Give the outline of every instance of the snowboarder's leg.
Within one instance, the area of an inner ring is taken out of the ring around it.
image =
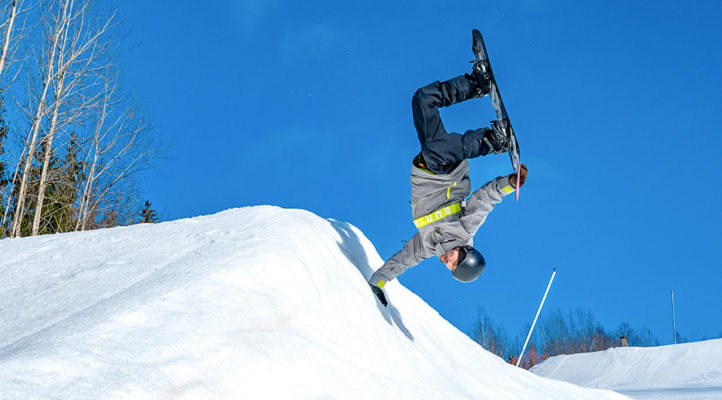
[[[452,105],[469,99],[482,97],[489,92],[489,82],[482,77],[480,82],[479,77],[466,74],[444,82],[437,81],[421,88],[416,92],[412,100],[412,106],[414,121],[422,152],[414,159],[414,164],[431,172],[444,174],[452,171],[465,159],[487,154],[488,150],[483,140],[489,129],[485,128],[468,131],[463,135],[447,133],[440,118],[438,108]]]
[[[482,90],[482,85],[469,75],[465,74],[443,82],[436,81],[417,90],[412,99],[412,106],[414,123],[421,146],[425,146],[426,142],[447,134],[440,117],[438,108],[445,107],[473,98],[481,97],[489,91]]]

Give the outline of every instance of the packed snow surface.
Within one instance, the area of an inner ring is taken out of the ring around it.
[[[566,381],[588,387],[610,389],[621,392],[635,399],[666,399],[691,400],[722,399],[722,339],[657,347],[641,348],[637,347],[615,348],[600,352],[557,356],[551,358],[531,369],[537,375]]]
[[[225,211],[214,215],[157,224],[6,240],[0,240],[0,398],[5,399],[550,399],[623,399],[622,395],[547,379],[514,367],[487,352],[439,316],[431,307],[396,281],[385,287],[391,304],[385,309],[372,295],[365,279],[384,262],[359,230],[345,222],[323,219],[306,211],[260,206]]]

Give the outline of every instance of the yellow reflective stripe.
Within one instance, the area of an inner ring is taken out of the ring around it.
[[[453,185],[454,188],[457,184],[457,182],[454,182],[452,186],[448,187],[447,190],[446,199],[448,200],[450,197],[450,190]]]
[[[383,280],[379,280],[379,281],[376,286],[382,289],[385,285],[387,283]]]
[[[509,184],[502,189],[506,194],[509,194],[515,191],[514,187],[513,189]]]
[[[414,220],[414,223],[418,229],[427,225],[451,215],[452,215],[461,211],[461,203],[455,203],[448,206],[446,206],[438,210],[421,217]]]

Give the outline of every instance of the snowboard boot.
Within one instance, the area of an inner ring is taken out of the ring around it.
[[[489,94],[491,82],[490,76],[488,72],[489,68],[480,61],[473,61],[472,74],[465,74],[472,84],[472,89],[473,97],[478,98],[484,97],[485,95]]]

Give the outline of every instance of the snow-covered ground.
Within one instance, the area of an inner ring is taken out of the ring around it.
[[[610,389],[623,393],[635,399],[695,400],[722,399],[722,339],[657,347],[643,348],[634,347],[610,349],[606,351],[553,357],[534,367],[531,371],[538,375],[566,381],[587,387]]]
[[[623,395],[543,378],[510,365],[484,350],[442,318],[422,300],[395,281],[386,286],[391,305],[384,309],[372,295],[365,280],[383,262],[362,232],[344,222],[323,219],[308,212],[263,206],[224,211],[215,215],[155,224],[0,241],[0,398],[7,399],[517,399],[624,399]]]

